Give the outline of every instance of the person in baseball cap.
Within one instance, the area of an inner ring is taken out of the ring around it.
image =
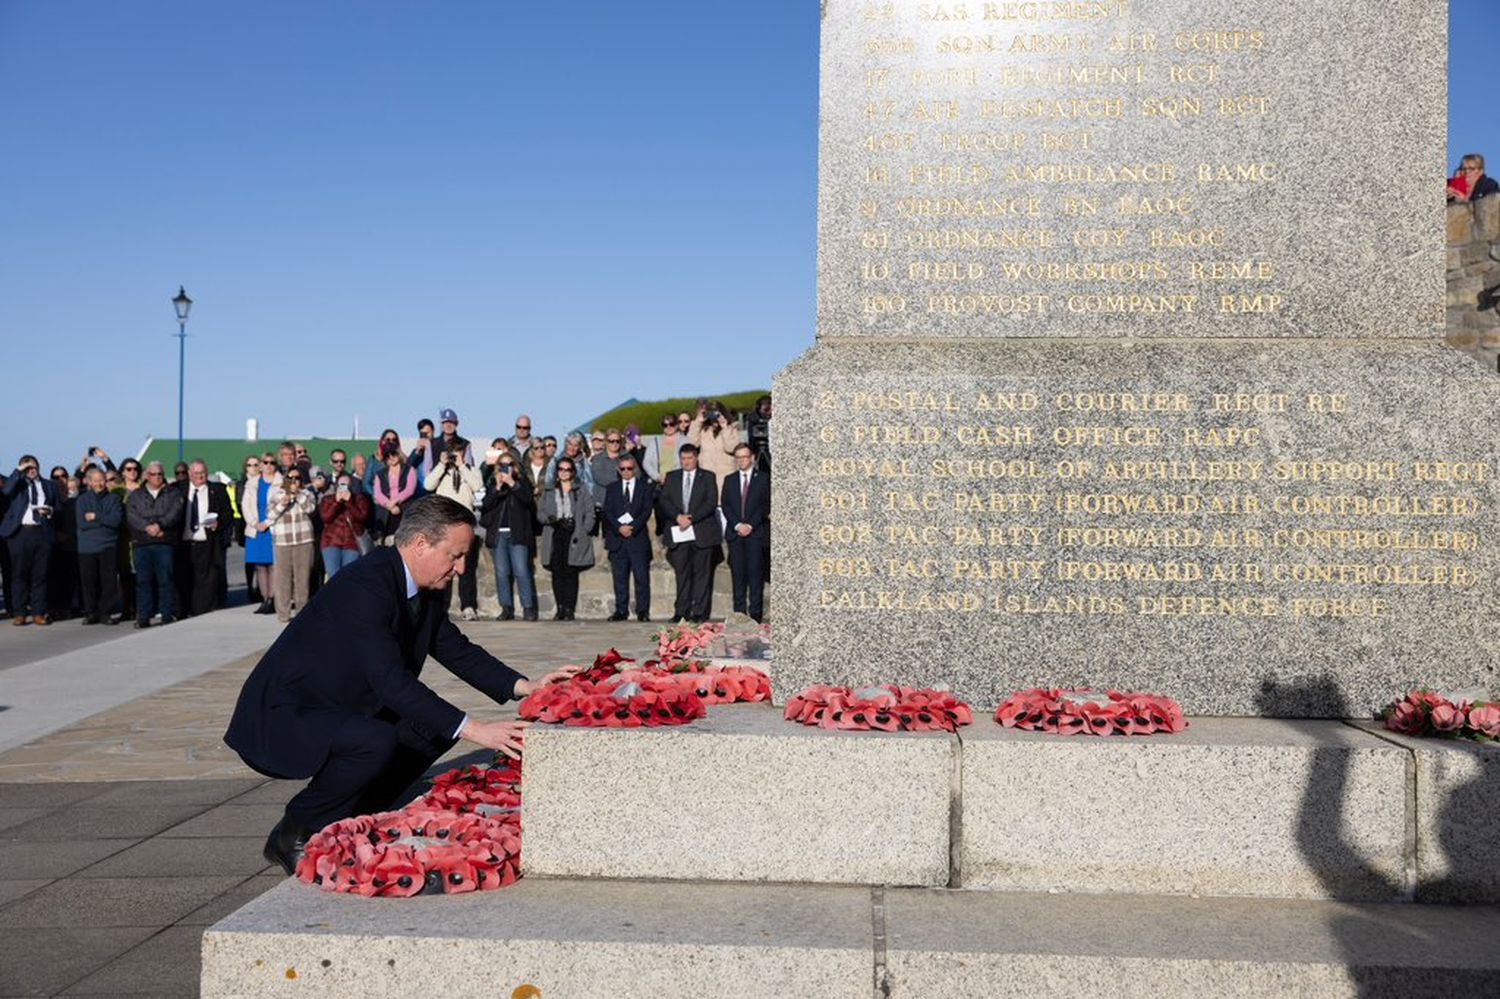
[[[467,439],[458,434],[457,429],[459,421],[458,414],[451,408],[442,408],[439,414],[440,434],[434,444],[434,462],[440,461],[444,452],[456,450],[460,452],[462,463],[472,468],[475,464],[470,443]]]

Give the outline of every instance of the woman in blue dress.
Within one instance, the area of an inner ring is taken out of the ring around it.
[[[274,555],[273,540],[268,521],[270,511],[268,497],[276,476],[275,465],[264,465],[263,459],[250,456],[245,461],[245,481],[238,501],[245,523],[245,565],[253,567],[257,587],[263,598],[255,613],[260,614],[274,613],[272,570]]]

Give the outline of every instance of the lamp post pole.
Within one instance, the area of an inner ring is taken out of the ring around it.
[[[184,412],[185,390],[185,327],[192,301],[186,294],[184,289],[180,284],[178,295],[172,299],[179,325],[179,380],[178,449],[177,461],[184,461]]]

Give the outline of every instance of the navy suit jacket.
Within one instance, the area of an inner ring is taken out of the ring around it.
[[[473,643],[450,621],[439,592],[419,591],[419,610],[414,619],[407,602],[404,566],[396,547],[381,547],[338,572],[291,622],[246,679],[224,739],[255,770],[277,778],[303,778],[315,774],[325,761],[335,732],[351,716],[373,717],[384,708],[436,743],[453,737],[465,714],[417,679],[429,654],[451,672],[499,703],[513,698],[519,674]]]
[[[752,476],[744,510],[741,510],[741,472],[737,469],[725,477],[722,490],[721,504],[728,527],[728,536],[731,541],[738,539],[739,535],[734,529],[738,523],[748,523],[753,528],[749,538],[765,539],[769,528],[771,495],[769,474],[755,469]]]
[[[643,546],[649,557],[650,542],[648,521],[654,506],[655,498],[652,483],[637,474],[631,502],[627,508],[622,481],[617,481],[606,487],[603,519],[606,549],[612,553],[623,546],[639,549]],[[631,516],[632,537],[626,538],[619,534],[619,518],[628,512]]]
[[[18,533],[22,525],[22,519],[29,506],[28,491],[28,479],[24,473],[18,472],[6,480],[3,494],[11,501],[0,521],[0,538],[10,538]],[[44,534],[49,543],[53,538],[55,528],[53,522],[59,506],[56,490],[52,483],[40,475],[35,481],[40,485],[45,503],[53,509],[54,516],[43,520]]]
[[[722,532],[718,514],[718,491],[715,474],[700,467],[694,474],[693,487],[688,508],[684,510],[681,500],[683,471],[678,469],[668,473],[658,498],[658,513],[666,519],[665,542],[668,549],[676,548],[677,544],[672,541],[671,528],[676,526],[676,518],[685,513],[692,518],[695,538],[693,545],[697,548],[714,548],[722,542]]]

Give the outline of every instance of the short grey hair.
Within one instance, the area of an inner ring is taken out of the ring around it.
[[[206,461],[200,458],[194,458],[189,464],[189,468],[190,470],[195,467],[201,467],[206,472],[208,471],[208,467]]]
[[[155,460],[148,462],[142,472],[148,473],[154,469],[160,471],[165,475],[165,468],[162,462],[158,460]]]
[[[413,502],[403,510],[402,520],[394,535],[396,546],[401,547],[407,545],[419,536],[434,544],[442,541],[451,527],[459,525],[475,526],[476,520],[473,511],[466,506],[450,498],[434,494],[430,494]]]

